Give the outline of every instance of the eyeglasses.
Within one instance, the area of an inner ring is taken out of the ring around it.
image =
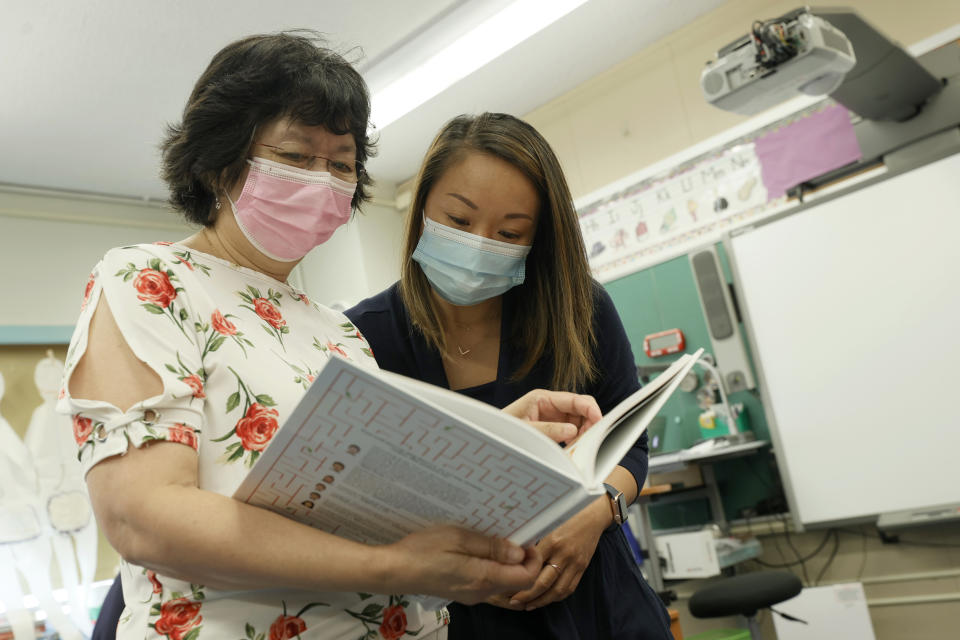
[[[356,183],[365,172],[363,164],[358,161],[337,160],[318,155],[311,155],[290,151],[277,146],[261,143],[254,143],[270,149],[280,162],[303,169],[312,170],[317,160],[323,160],[326,164],[327,170],[336,177],[344,181]]]

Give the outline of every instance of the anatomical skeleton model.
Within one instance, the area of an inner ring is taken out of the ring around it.
[[[92,630],[87,602],[97,563],[97,529],[83,479],[82,467],[77,458],[77,450],[70,417],[57,413],[55,407],[63,375],[64,364],[49,353],[36,366],[34,379],[43,401],[34,411],[25,439],[37,470],[40,496],[51,534],[51,540],[64,586],[67,590],[72,620],[84,634],[89,635]]]
[[[45,515],[46,509],[40,496],[37,470],[29,450],[7,421],[0,414],[0,600],[6,608],[5,616],[13,631],[15,640],[31,640],[35,638],[34,618],[32,612],[24,608],[22,589],[18,574],[22,575],[48,619],[64,640],[81,640],[82,636],[77,628],[65,614],[54,598],[50,579],[51,547],[51,530]],[[0,401],[5,390],[2,376],[0,376]]]

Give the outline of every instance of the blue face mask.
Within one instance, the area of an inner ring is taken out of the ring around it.
[[[434,290],[445,300],[457,306],[470,306],[499,295],[524,282],[525,272],[525,259],[532,247],[493,240],[440,224],[424,216],[424,229],[411,259],[418,262]]]

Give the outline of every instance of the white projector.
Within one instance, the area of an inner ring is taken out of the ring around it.
[[[700,83],[707,101],[722,109],[742,114],[755,114],[795,96],[798,92],[810,95],[827,95],[840,86],[846,73],[854,67],[856,59],[852,46],[846,35],[822,19],[803,9],[773,20],[755,23],[750,33],[718,51],[716,61],[709,62],[701,74]]]

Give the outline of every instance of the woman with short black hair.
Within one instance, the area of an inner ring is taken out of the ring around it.
[[[348,155],[358,168],[352,204],[355,210],[367,200],[371,180],[362,166],[375,151],[374,143],[368,138],[369,94],[362,77],[342,56],[323,46],[322,39],[308,31],[293,31],[267,36],[251,36],[232,43],[217,53],[196,83],[184,109],[182,123],[170,127],[162,144],[163,157],[162,176],[169,187],[171,205],[193,223],[210,226],[215,220],[217,194],[237,182],[246,170],[248,150],[259,128],[281,117],[310,126],[322,126],[334,134],[351,136],[355,146],[354,154]]]

